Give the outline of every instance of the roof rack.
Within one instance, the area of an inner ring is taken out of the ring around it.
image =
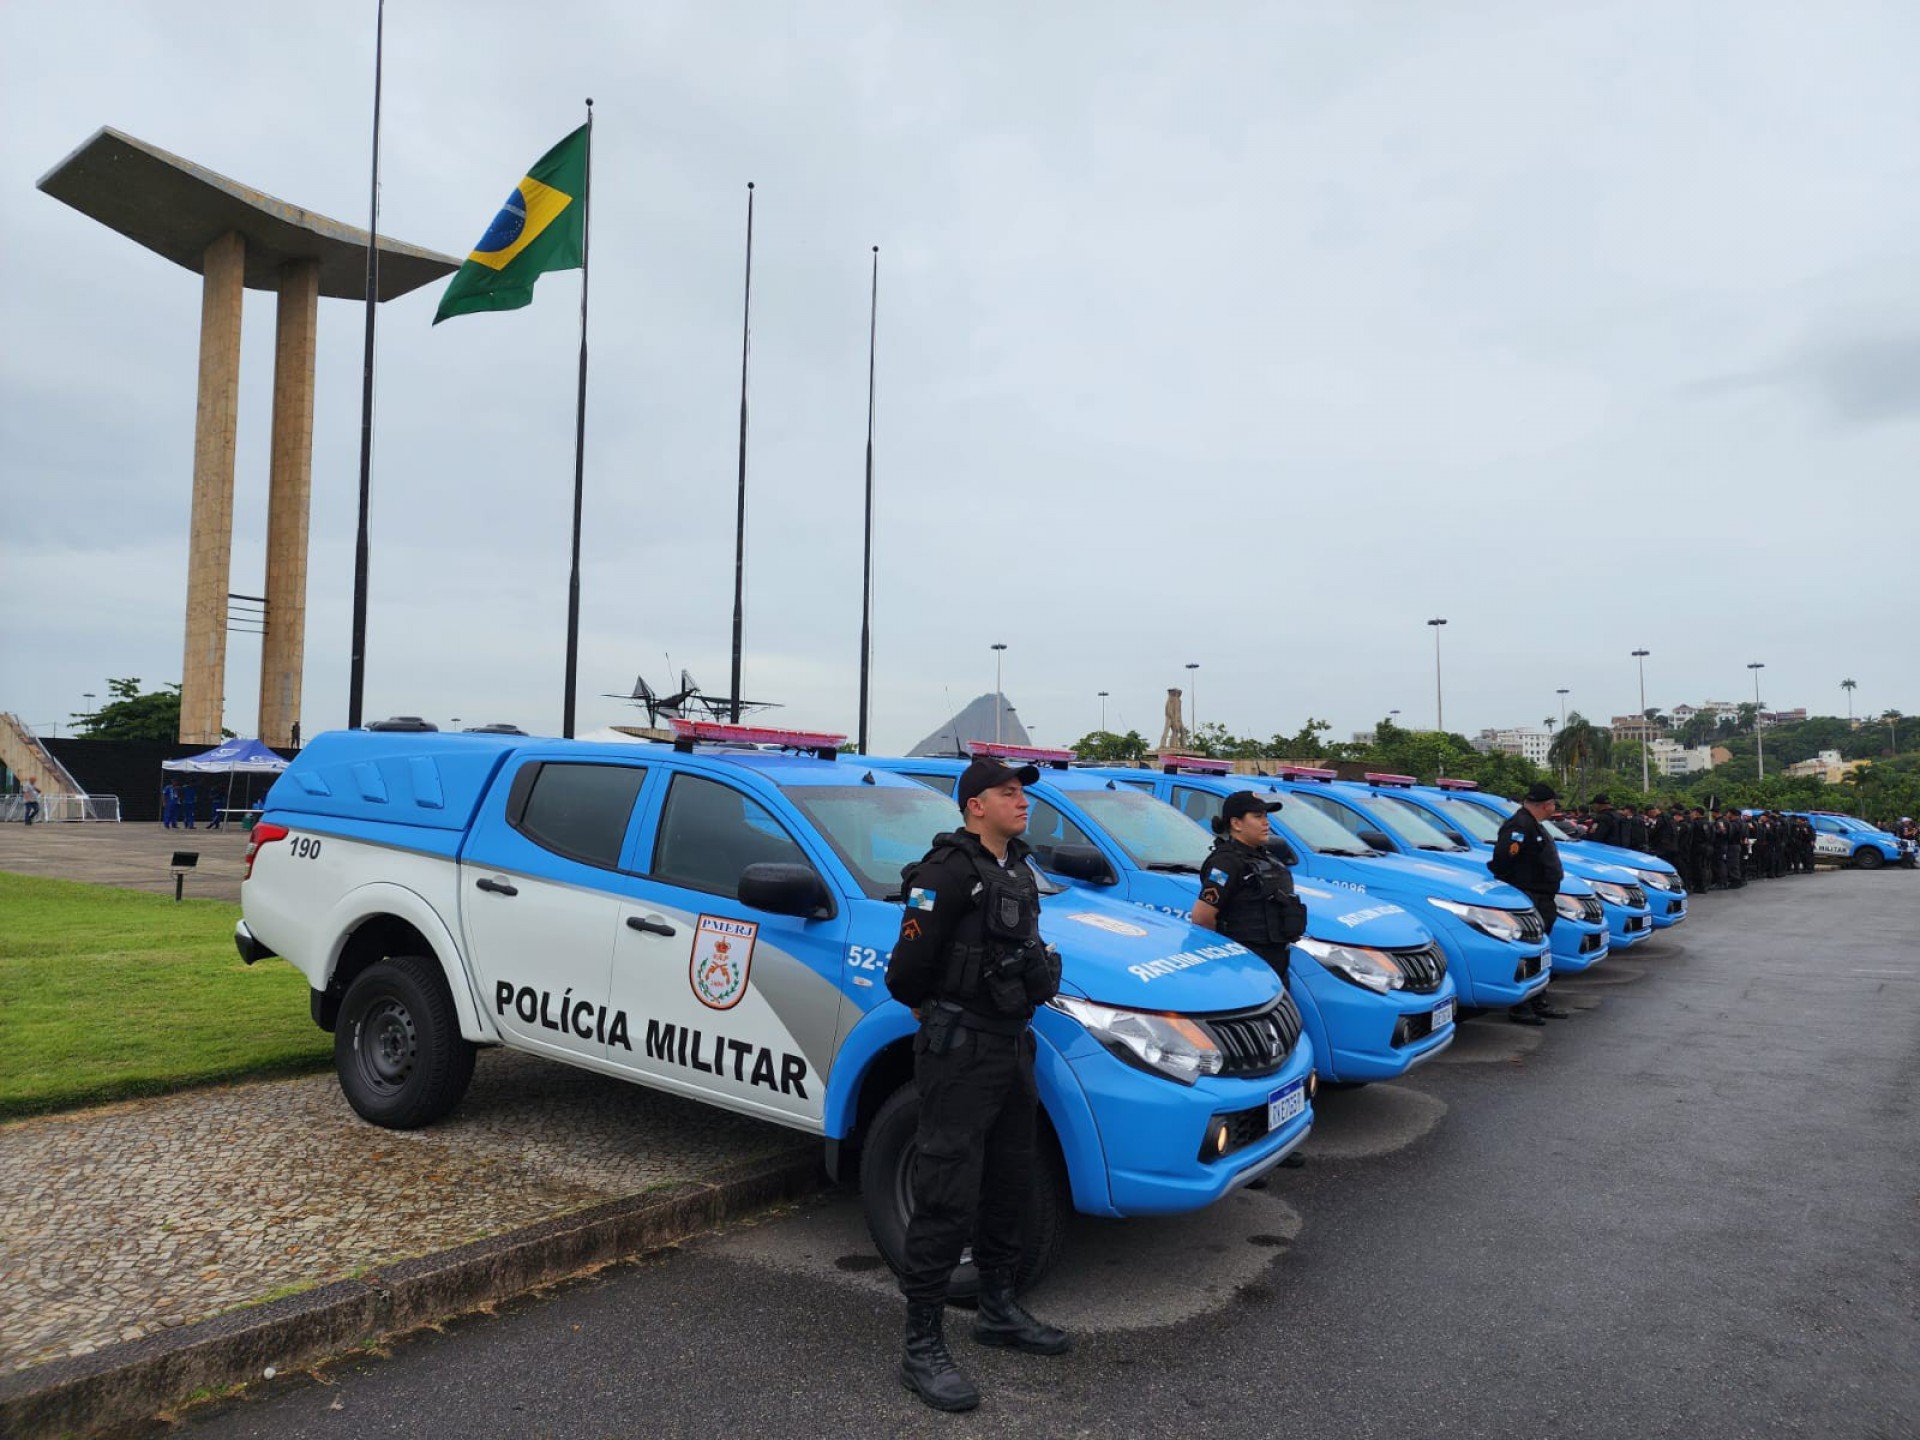
[[[1164,753],[1160,756],[1163,773],[1170,774],[1191,773],[1198,774],[1225,775],[1232,771],[1232,761],[1185,753]]]
[[[669,717],[669,724],[674,733],[673,748],[682,753],[691,752],[697,743],[772,746],[829,760],[836,758],[847,737],[841,734],[736,724],[714,721]]]
[[[1063,769],[1067,768],[1077,756],[1076,751],[978,741],[971,741],[967,746],[969,753],[977,758],[982,757],[1021,761]]]
[[[1409,775],[1380,772],[1365,772],[1364,779],[1372,785],[1400,788],[1410,787],[1418,783],[1416,777]]]
[[[1445,790],[1462,791],[1479,790],[1479,782],[1471,780],[1442,777],[1437,779],[1435,783],[1437,787]]]
[[[418,716],[401,715],[370,722],[365,727],[368,731],[377,732],[421,733],[438,732],[438,726]]]
[[[1277,778],[1288,780],[1308,780],[1324,782],[1331,781],[1337,778],[1338,774],[1337,770],[1329,768],[1296,766],[1283,766],[1278,771]]]

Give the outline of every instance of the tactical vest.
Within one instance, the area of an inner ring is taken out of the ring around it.
[[[956,856],[964,860],[981,886],[970,911],[957,920],[938,999],[956,1004],[990,1028],[1023,1029],[1037,1007],[1058,993],[1060,974],[1058,955],[1040,940],[1038,890],[1024,862],[1017,857],[1007,866],[998,865],[978,845],[937,841],[922,865]],[[906,872],[907,884],[913,884],[919,868],[916,864]]]
[[[1213,869],[1231,855],[1246,860],[1251,869],[1245,881],[1231,890],[1219,908],[1217,927],[1221,934],[1253,949],[1283,947],[1305,934],[1306,906],[1294,892],[1292,878],[1286,868],[1267,854],[1230,841],[1215,847],[1202,868]]]

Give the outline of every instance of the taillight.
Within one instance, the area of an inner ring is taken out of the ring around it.
[[[290,832],[286,826],[262,821],[254,826],[250,835],[250,844],[244,858],[243,882],[251,877],[255,860],[262,846],[286,838]]]

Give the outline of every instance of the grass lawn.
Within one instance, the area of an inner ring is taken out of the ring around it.
[[[230,1079],[319,1069],[330,1063],[332,1037],[311,1024],[305,978],[281,959],[243,966],[231,941],[238,905],[164,897],[109,887],[0,873],[0,1117],[13,1117]]]

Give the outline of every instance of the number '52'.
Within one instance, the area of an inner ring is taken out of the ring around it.
[[[874,971],[884,971],[887,960],[873,948],[856,945],[850,945],[847,952],[847,965],[852,968]]]

